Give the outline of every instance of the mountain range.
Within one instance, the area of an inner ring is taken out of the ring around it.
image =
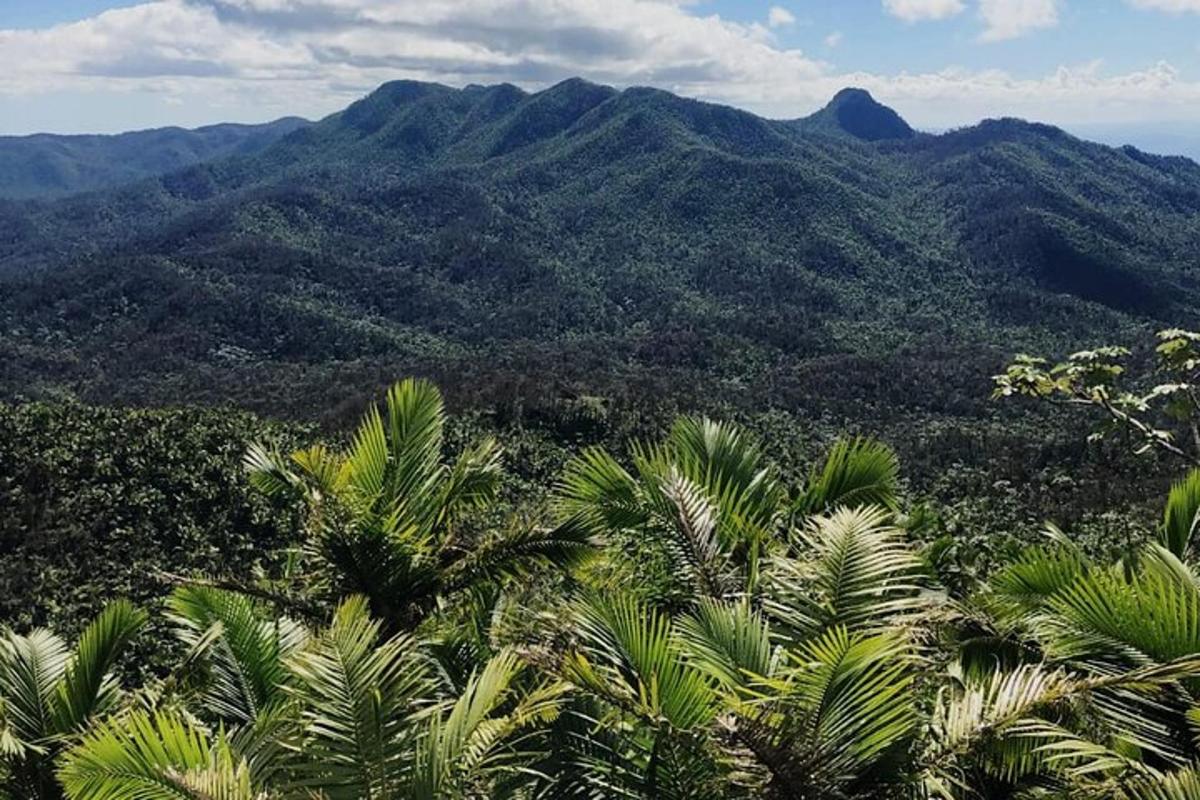
[[[0,197],[15,199],[58,197],[85,191],[107,188],[184,168],[205,161],[233,155],[254,153],[272,144],[280,137],[310,123],[300,118],[285,118],[261,125],[220,124],[191,130],[168,128],[132,132],[118,135],[61,135],[41,134],[18,137],[0,137]]]
[[[1004,118],[938,135],[922,134],[862,90],[847,89],[811,118],[779,121],[646,88],[619,90],[574,79],[533,94],[510,85],[454,87],[405,81],[389,83],[332,117],[310,124],[288,119],[264,128],[192,134],[192,145],[134,146],[145,158],[122,157],[118,140],[71,149],[40,143],[62,158],[49,172],[0,168],[0,295],[0,392],[9,397],[71,396],[100,401],[269,403],[273,411],[303,413],[400,374],[433,374],[466,398],[530,403],[578,394],[670,396],[687,405],[729,401],[862,418],[909,411],[979,414],[987,376],[1015,349],[1054,349],[1127,338],[1147,327],[1195,324],[1200,301],[1200,166],[1190,160],[1089,143],[1050,126]],[[28,141],[0,140],[0,164],[20,163]]]

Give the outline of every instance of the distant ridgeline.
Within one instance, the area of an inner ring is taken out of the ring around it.
[[[109,136],[99,135],[77,135],[63,136],[42,134],[20,137],[0,137],[0,197],[14,199],[62,196],[78,192],[108,188],[143,178],[161,175],[202,162],[236,154],[248,154],[260,151],[287,134],[310,123],[298,118],[286,118],[262,125],[220,124],[192,130],[169,128],[141,131]]]
[[[0,393],[9,398],[74,396],[97,402],[242,404],[279,413],[310,414],[406,374],[430,374],[460,403],[525,407],[581,396],[669,401],[684,406],[774,407],[883,426],[895,418],[982,417],[988,377],[1014,350],[1054,351],[1102,341],[1124,342],[1148,326],[1195,325],[1199,302],[1200,168],[1194,162],[1090,144],[1047,126],[1005,118],[936,136],[919,133],[863,90],[847,89],[811,118],[780,122],[651,89],[618,90],[571,79],[532,95],[510,85],[464,88],[396,81],[317,124],[288,119],[265,127],[148,132],[118,137],[40,137],[0,140],[0,259]]]

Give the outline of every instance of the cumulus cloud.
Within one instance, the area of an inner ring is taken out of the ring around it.
[[[961,13],[965,7],[961,0],[883,0],[883,6],[888,13],[907,22],[944,19]]]
[[[229,108],[249,109],[260,116],[296,113],[314,117],[338,109],[387,80],[405,78],[459,85],[510,81],[534,90],[574,75],[619,86],[653,85],[689,96],[736,105],[777,118],[811,113],[844,85],[864,86],[921,126],[946,127],[1006,113],[1062,123],[1151,119],[1194,119],[1200,104],[1200,87],[1164,63],[1126,74],[1107,74],[1100,64],[1066,67],[1039,78],[1016,78],[1002,71],[952,70],[914,74],[843,73],[807,53],[781,46],[766,24],[740,24],[700,12],[689,0],[154,0],[44,30],[0,30],[0,97],[41,97],[56,93],[146,93],[213,110],[211,122],[226,117]],[[1046,20],[1029,9],[1046,5],[1038,0],[982,0],[982,7],[1021,12],[987,20],[998,31],[1013,32]],[[917,0],[888,0],[896,5],[934,5]]]
[[[778,6],[773,6],[769,9],[768,16],[768,23],[770,27],[775,28],[792,25],[797,21],[795,17],[788,9]]]
[[[827,35],[824,40],[824,44],[829,48],[836,48],[842,43],[844,36],[842,32],[838,31],[834,31]]]
[[[979,0],[979,12],[986,25],[986,29],[980,38],[985,41],[1001,41],[1019,37],[1034,30],[1055,27],[1058,23],[1059,0]]]

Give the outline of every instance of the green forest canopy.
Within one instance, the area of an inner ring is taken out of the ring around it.
[[[444,798],[505,797],[778,798],[989,797],[1191,798],[1198,788],[1195,687],[1200,676],[1200,582],[1194,567],[1200,471],[1178,482],[1151,534],[1114,552],[1057,530],[977,575],[904,494],[899,461],[888,447],[866,438],[841,439],[804,472],[781,469],[746,429],[694,416],[677,419],[666,435],[619,451],[591,445],[568,457],[534,507],[515,505],[500,442],[449,428],[440,392],[426,381],[397,383],[342,445],[309,444],[303,431],[279,429],[242,452],[247,475],[213,506],[246,504],[245,486],[262,498],[257,546],[268,547],[277,529],[279,552],[240,574],[224,559],[195,561],[162,579],[159,601],[112,601],[69,642],[42,628],[0,637],[0,785],[14,798]],[[131,664],[128,653],[146,641],[168,645]]]

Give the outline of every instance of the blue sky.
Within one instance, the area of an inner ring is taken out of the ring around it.
[[[1200,129],[1200,0],[776,0],[163,0],[0,0],[0,133],[113,131],[170,124],[195,125],[225,120],[254,121],[292,113],[316,117],[336,110],[384,80],[403,77],[462,84],[509,81],[534,89],[575,74],[614,85],[648,84],[781,118],[810,113],[842,85],[863,85],[922,128],[942,128],[971,123],[985,116],[1023,115],[1086,131],[1134,131],[1138,137],[1183,136]]]

